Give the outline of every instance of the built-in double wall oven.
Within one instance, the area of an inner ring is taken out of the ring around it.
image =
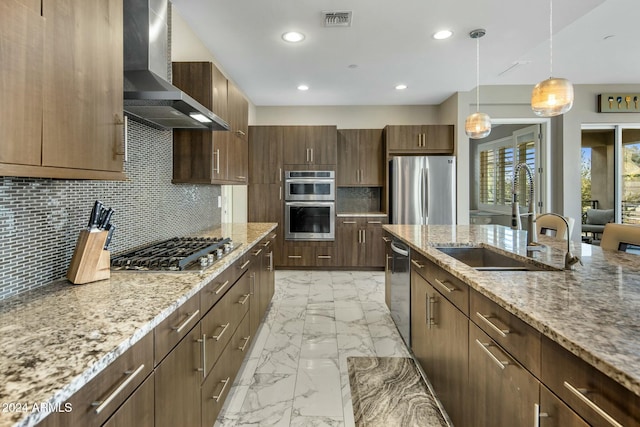
[[[285,171],[285,240],[299,240],[318,241],[335,239],[335,171],[308,171]]]

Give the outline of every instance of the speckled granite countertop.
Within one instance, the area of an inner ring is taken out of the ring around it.
[[[6,411],[11,403],[25,404],[30,408],[39,403],[62,403],[91,379],[117,357],[138,341],[177,308],[257,243],[277,226],[273,223],[251,223],[247,224],[224,224],[220,227],[198,234],[209,237],[231,237],[239,247],[203,273],[184,273],[112,272],[110,279],[83,285],[73,285],[64,279],[0,303],[0,392],[0,426],[31,426],[45,417],[44,413]]]
[[[572,252],[580,256],[584,265],[577,265],[573,271],[511,272],[478,271],[438,251],[434,246],[465,246],[488,245],[526,256],[526,233],[497,225],[437,226],[384,225],[384,229],[405,241],[413,248],[532,326],[545,335],[640,396],[640,261],[638,255],[603,250],[596,246],[572,243]],[[563,268],[566,242],[542,237],[539,241],[549,249],[534,256],[537,261],[559,268]]]

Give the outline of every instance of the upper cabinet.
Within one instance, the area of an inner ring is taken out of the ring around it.
[[[41,1],[7,0],[0,5],[0,42],[4,48],[0,50],[0,90],[11,102],[0,107],[0,134],[2,141],[0,148],[0,175],[63,178],[102,179],[124,179],[123,171],[123,43],[122,0],[91,0]]]
[[[184,91],[230,124],[231,131],[174,130],[173,135],[174,144],[173,157],[173,183],[246,184],[248,173],[248,103],[239,90],[232,82],[228,81],[216,66],[209,62],[173,62],[173,84]]]
[[[388,153],[442,154],[452,154],[454,150],[454,129],[453,125],[390,125],[385,127],[385,140]]]
[[[273,184],[280,183],[283,179],[283,127],[277,126],[251,126],[249,130],[249,184]]]
[[[284,164],[299,167],[329,166],[332,170],[337,162],[337,126],[284,126],[283,132]]]
[[[337,186],[384,186],[384,155],[382,129],[340,129],[338,133],[337,147],[339,155],[337,161]]]

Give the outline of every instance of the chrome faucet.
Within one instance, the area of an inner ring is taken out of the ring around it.
[[[536,250],[537,238],[535,204],[535,196],[533,172],[529,166],[525,163],[520,163],[515,166],[512,183],[512,229],[518,230],[522,229],[521,216],[528,216],[527,227],[527,251]],[[518,194],[518,183],[519,173],[521,169],[525,169],[530,189],[528,212],[529,213],[521,215],[519,211]]]
[[[563,220],[566,226],[567,234],[567,251],[565,255],[565,261],[564,270],[572,270],[574,265],[579,262],[582,266],[582,262],[579,257],[572,254],[570,247],[570,230],[568,221],[565,217],[555,213],[543,213],[538,218],[546,216],[554,216],[559,218]]]

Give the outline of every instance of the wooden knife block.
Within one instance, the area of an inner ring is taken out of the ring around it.
[[[90,232],[89,230],[82,230],[79,236],[69,268],[67,274],[67,279],[75,284],[82,284],[110,278],[110,252],[103,249],[109,231]]]

